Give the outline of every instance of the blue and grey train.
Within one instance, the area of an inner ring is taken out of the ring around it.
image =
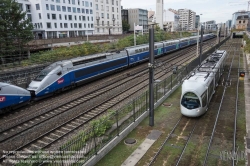
[[[21,88],[17,86],[6,83],[4,83],[0,82],[0,113],[3,113],[9,111],[9,110],[17,108],[23,105],[24,105],[30,101],[31,97],[31,96],[30,92],[25,89]]]
[[[210,102],[214,93],[215,89],[222,74],[227,54],[227,52],[223,50],[217,50],[217,51],[210,55],[204,62],[201,66],[200,66],[183,82],[182,87],[182,93],[181,97],[180,102],[181,113],[186,116],[191,117],[196,117],[200,116],[206,112],[208,108],[208,105]]]
[[[76,86],[81,83],[84,82],[101,77],[109,73],[138,64],[149,59],[149,44],[145,44],[126,48],[122,51],[115,53],[105,53],[92,55],[81,57],[73,58],[73,59],[56,62],[47,67],[43,70],[40,73],[29,85],[27,89],[31,92],[32,97],[38,98],[53,94],[72,87]],[[184,38],[176,40],[171,40],[160,42],[156,42],[154,46],[154,53],[156,57],[166,53],[180,49],[188,46],[197,43],[197,36],[192,37]],[[204,41],[208,40],[216,36],[212,34],[208,34],[204,36]]]
[[[16,86],[10,84],[4,83],[0,83],[0,111],[5,112],[3,111],[14,109],[28,102],[35,97],[35,99],[40,97],[44,97],[61,91],[75,86],[80,83],[84,83],[93,79],[104,76],[106,74],[111,73],[120,69],[129,67],[135,65],[144,61],[148,60],[149,56],[149,44],[140,45],[126,48],[122,51],[118,53],[99,54],[75,58],[68,60],[61,61],[54,63],[50,65],[40,72],[38,76],[31,82],[26,90]],[[193,44],[196,44],[197,40],[197,36],[185,38],[160,42],[155,43],[155,51],[154,49],[155,56],[159,56],[163,54],[183,48]],[[209,35],[204,35],[204,40],[208,40],[216,36],[212,34],[207,34]]]

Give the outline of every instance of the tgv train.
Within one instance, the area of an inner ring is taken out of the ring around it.
[[[20,106],[25,104],[30,101],[31,97],[30,92],[22,88],[9,84],[0,82],[0,113],[3,113],[12,109],[14,109]]]
[[[223,50],[217,50],[217,51],[211,54],[205,61],[202,65],[197,68],[193,74],[192,74],[183,82],[182,87],[182,92],[180,102],[181,113],[186,116],[191,117],[196,117],[200,116],[206,112],[208,107],[208,105],[211,99],[218,82],[222,74],[227,52]]]
[[[73,87],[82,82],[88,81],[92,79],[95,79],[109,73],[138,64],[139,63],[148,60],[149,56],[149,46],[150,45],[146,44],[125,48],[123,51],[112,54],[113,53],[98,54],[75,58],[67,60],[56,62],[45,68],[29,85],[28,89],[31,93],[32,97],[38,98]],[[184,38],[177,40],[171,40],[160,42],[156,42],[154,47],[154,53],[156,57],[166,53],[180,49],[196,43],[197,43],[197,36],[193,36],[195,37]],[[212,34],[204,35],[204,41],[212,38],[215,36]]]
[[[27,89],[31,92],[32,97],[38,98],[73,87],[82,82],[85,82],[105,75],[112,72],[138,64],[149,59],[149,45],[147,44],[140,45],[126,48],[122,51],[116,53],[112,53],[98,54],[81,57],[73,58],[73,59],[56,62],[45,68],[29,85]],[[156,57],[166,53],[180,49],[196,43],[197,43],[197,36],[192,37],[184,38],[176,40],[171,40],[160,42],[156,42],[154,48],[154,53]],[[216,36],[212,34],[205,34],[203,40],[206,41]]]
[[[0,113],[17,108],[27,103],[34,97],[38,98],[61,91],[74,86],[81,82],[84,82],[104,76],[106,74],[111,73],[120,69],[132,66],[144,61],[148,60],[149,56],[149,45],[147,44],[129,47],[120,52],[113,54],[110,53],[106,54],[99,54],[75,58],[68,60],[61,61],[54,63],[42,70],[38,76],[31,82],[26,90],[22,88],[9,84],[0,82]],[[155,43],[155,47],[154,52],[155,56],[159,56],[163,54],[183,48],[193,44],[197,44],[197,36],[185,38],[160,42]],[[204,36],[204,41],[208,40],[216,36],[212,34],[208,34]]]

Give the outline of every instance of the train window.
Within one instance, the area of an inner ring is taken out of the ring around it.
[[[155,50],[157,47],[158,46],[155,46]]]
[[[138,50],[135,50],[135,53],[138,53]]]
[[[182,106],[183,106],[188,109],[195,109],[200,107],[200,101],[198,97],[195,93],[191,92],[188,92],[184,94],[181,101]]]
[[[0,92],[2,89],[3,88],[0,88]]]
[[[139,52],[142,52],[142,49],[139,49]]]
[[[35,81],[41,81],[47,76],[49,72],[44,70],[40,72],[38,76],[33,80]]]
[[[101,56],[99,57],[95,57],[90,59],[78,61],[73,62],[73,66],[84,64],[95,61],[99,60],[106,59],[106,56]]]
[[[202,94],[201,99],[202,97],[202,107],[205,107],[207,104],[207,91],[206,91]]]

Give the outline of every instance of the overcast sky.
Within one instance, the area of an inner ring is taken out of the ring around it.
[[[164,9],[168,9],[171,8],[176,10],[185,8],[193,10],[197,14],[195,15],[202,14],[201,18],[201,22],[213,20],[215,20],[217,24],[222,22],[225,23],[227,20],[232,19],[232,14],[240,10],[247,10],[248,6],[247,0],[164,0]],[[149,10],[151,9],[155,11],[156,5],[156,0],[121,0],[121,4],[125,9],[128,8],[140,8]]]

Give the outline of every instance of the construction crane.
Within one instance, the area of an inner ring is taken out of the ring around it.
[[[248,10],[249,12],[250,2],[250,1],[249,1],[245,1],[245,2],[229,2],[230,6],[241,5],[246,5],[246,2],[247,2],[248,6],[247,12]]]

